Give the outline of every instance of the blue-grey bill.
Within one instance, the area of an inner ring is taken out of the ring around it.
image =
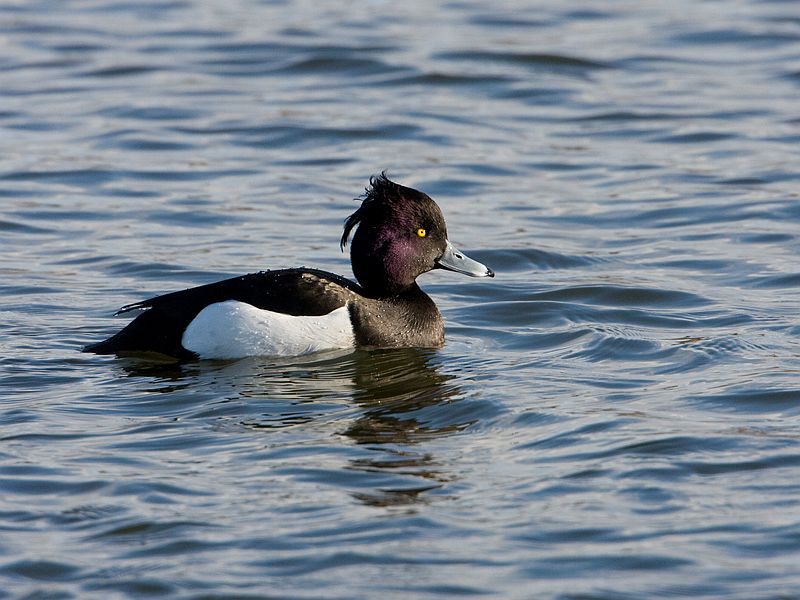
[[[494,272],[484,265],[470,258],[458,250],[448,241],[444,254],[437,260],[437,266],[441,268],[468,275],[474,277],[494,277]]]

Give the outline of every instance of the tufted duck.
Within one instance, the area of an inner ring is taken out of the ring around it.
[[[141,309],[145,311],[112,338],[86,347],[85,351],[101,354],[156,352],[183,359],[190,358],[226,359],[260,355],[299,355],[322,350],[357,346],[376,347],[440,347],[445,339],[442,316],[433,301],[415,284],[418,275],[439,267],[475,277],[494,277],[493,271],[456,250],[448,241],[445,221],[437,204],[423,192],[394,183],[383,174],[372,178],[359,209],[346,220],[340,245],[343,250],[354,227],[358,226],[351,241],[351,265],[358,284],[332,273],[305,267],[259,272],[160,296],[122,307],[117,314]]]

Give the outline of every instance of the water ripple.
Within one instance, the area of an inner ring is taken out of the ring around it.
[[[547,70],[552,70],[564,73],[568,73],[573,70],[577,72],[611,68],[611,65],[601,62],[567,55],[538,53],[500,52],[460,51],[462,52],[450,52],[437,54],[436,58],[451,60],[464,60],[486,62],[506,62],[517,65]]]

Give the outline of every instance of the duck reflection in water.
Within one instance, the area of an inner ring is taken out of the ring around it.
[[[373,450],[377,456],[351,459],[349,469],[388,476],[397,481],[390,486],[352,492],[353,497],[365,504],[373,506],[395,506],[408,505],[428,501],[426,493],[441,487],[456,477],[444,470],[442,464],[427,450],[418,449],[426,440],[458,432],[471,425],[474,421],[453,420],[447,405],[458,400],[460,393],[454,376],[440,373],[435,364],[436,352],[414,349],[376,351],[358,361],[355,380],[356,388],[353,399],[365,411],[343,433],[357,443]]]
[[[139,360],[123,364],[130,375],[154,378],[153,392],[180,393],[190,380],[193,388],[203,387],[209,395],[195,408],[198,415],[237,420],[238,424],[253,430],[274,431],[314,425],[313,435],[318,435],[322,428],[332,424],[338,433],[361,447],[340,469],[379,476],[365,478],[368,485],[348,490],[360,503],[383,506],[404,505],[427,501],[426,493],[455,479],[425,446],[425,442],[462,431],[477,422],[479,409],[453,410],[456,403],[466,402],[458,386],[456,376],[440,372],[436,351],[412,348],[326,353],[302,358],[274,360],[252,359],[224,362],[148,365]],[[333,473],[325,478],[334,485],[341,485]],[[365,457],[364,449],[375,455]]]

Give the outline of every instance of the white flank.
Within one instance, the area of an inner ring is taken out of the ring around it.
[[[321,316],[293,316],[260,309],[240,301],[226,301],[209,305],[202,310],[189,325],[182,336],[182,346],[205,359],[232,359],[250,356],[296,356],[326,350],[353,347],[355,343],[352,325],[347,305]]]

